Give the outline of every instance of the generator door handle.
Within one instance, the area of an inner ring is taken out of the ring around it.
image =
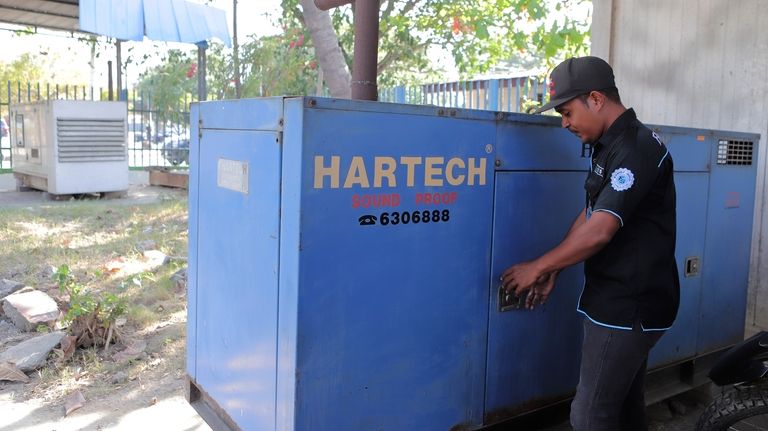
[[[527,290],[518,296],[513,293],[515,292],[507,292],[501,283],[498,288],[498,311],[502,312],[525,309],[525,302],[530,290]]]

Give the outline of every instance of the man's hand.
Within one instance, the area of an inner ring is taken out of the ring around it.
[[[554,287],[555,281],[559,272],[554,271],[539,278],[536,284],[534,285],[526,299],[525,307],[530,310],[539,304],[544,305]]]
[[[502,284],[504,289],[508,292],[514,291],[515,296],[521,296],[527,289],[531,291],[527,297],[525,307],[530,310],[539,304],[544,304],[553,288],[557,274],[557,270],[550,273],[542,273],[535,261],[516,264],[504,271],[502,278]]]
[[[504,289],[508,292],[514,291],[517,297],[527,290],[532,288],[544,274],[538,268],[535,261],[519,263],[510,267],[504,271],[501,278]]]

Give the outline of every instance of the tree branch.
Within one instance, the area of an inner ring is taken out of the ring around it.
[[[384,70],[390,66],[395,62],[401,58],[403,51],[401,50],[389,50],[385,56],[377,65],[377,74],[381,74]],[[417,51],[421,49],[425,48],[431,44],[431,39],[429,39],[423,43],[417,45],[413,47],[412,51]]]
[[[381,0],[380,2],[380,6],[386,1],[388,2],[386,8],[382,14],[381,19],[381,21],[385,21],[389,19],[393,11],[394,7],[395,0]]]
[[[352,71],[353,57],[345,50],[343,45],[339,42],[339,48],[340,48],[346,64],[351,73]]]
[[[415,0],[409,0],[405,5],[399,14],[404,15],[413,10],[417,3],[417,1]]]
[[[291,12],[295,19],[297,19],[300,23],[302,27],[306,27],[306,22],[303,14],[301,10],[297,7],[293,8]]]
[[[399,51],[389,50],[385,56],[377,65],[377,75],[379,75],[388,67],[397,60],[399,59],[400,55]]]

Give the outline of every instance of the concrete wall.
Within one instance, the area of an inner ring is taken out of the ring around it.
[[[760,133],[755,221],[753,231],[748,322],[768,329],[768,258],[760,246],[766,241],[764,204],[766,149],[768,133],[768,27],[762,25],[768,18],[768,9],[764,0],[593,0],[592,53],[609,61],[614,68],[619,89],[625,105],[635,107],[641,120],[651,123]]]
[[[149,185],[149,172],[145,170],[135,171],[137,170],[130,170],[129,173],[129,185]]]

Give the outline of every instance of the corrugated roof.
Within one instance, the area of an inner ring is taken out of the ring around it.
[[[79,31],[79,13],[78,0],[0,0],[0,22],[3,22],[27,26],[32,26],[71,31]]]
[[[205,41],[215,37],[231,47],[231,40],[226,15],[223,10],[184,0],[11,0],[0,0],[0,22],[71,31],[84,32],[108,36],[124,40],[142,40],[145,36],[151,40],[196,43]]]

